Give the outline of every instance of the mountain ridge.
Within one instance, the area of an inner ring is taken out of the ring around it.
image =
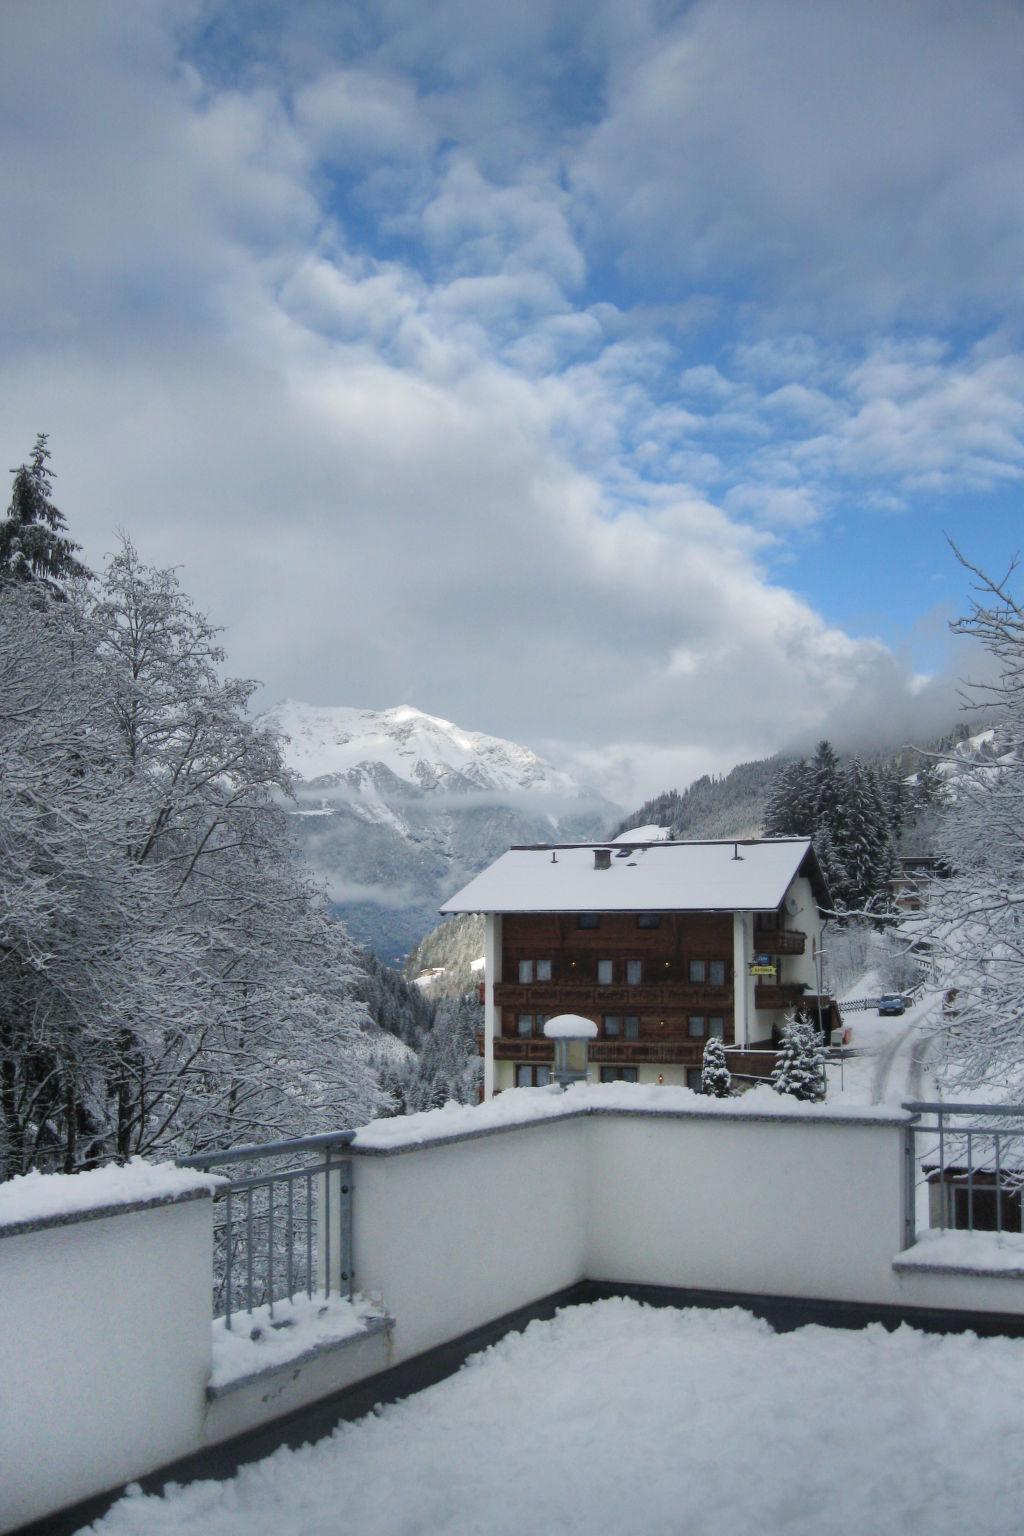
[[[439,904],[512,843],[603,837],[622,809],[520,744],[464,728],[407,704],[381,711],[342,706],[314,706],[289,698],[258,717],[279,736],[286,765],[295,778],[295,801],[288,807],[304,857],[324,879],[333,905],[356,939],[387,961],[397,962],[436,925]]]

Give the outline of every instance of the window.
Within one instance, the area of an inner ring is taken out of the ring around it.
[[[532,1035],[534,1024],[534,1015],[522,1013],[517,1016],[517,1034],[520,1036],[527,1036]]]
[[[545,1086],[550,1082],[551,1070],[548,1065],[517,1064],[515,1068],[515,1082],[517,1087]]]
[[[613,962],[609,959],[597,961],[597,981],[599,985],[610,985],[613,981]]]
[[[639,1036],[639,1020],[638,1016],[625,1016],[623,1023],[623,1030],[624,1038],[630,1040],[636,1040]]]
[[[708,1021],[708,1028],[709,1036],[719,1039],[724,1039],[724,1018],[720,1016],[711,1016]]]
[[[637,916],[637,928],[643,930],[651,930],[659,928],[661,924],[661,915],[657,913],[642,913]]]
[[[534,962],[531,960],[520,960],[518,963],[518,980],[520,984],[532,983],[534,979]]]
[[[638,1068],[634,1066],[624,1066],[610,1065],[601,1067],[600,1079],[602,1083],[610,1083],[620,1081],[638,1083]]]
[[[550,960],[536,960],[536,979],[540,982],[550,982],[552,978],[552,964]]]
[[[580,929],[586,929],[591,930],[600,928],[600,916],[596,913],[579,913],[577,919],[577,927]]]
[[[698,1092],[702,1092],[702,1068],[699,1067],[687,1068],[686,1075],[686,1086],[693,1091]]]
[[[688,977],[691,984],[702,984],[706,981],[707,967],[705,960],[693,960],[691,959],[688,964]]]
[[[625,962],[625,977],[627,985],[639,985],[642,981],[642,962],[637,959],[630,959]]]
[[[531,960],[518,961],[518,980],[520,985],[529,984],[535,981],[542,982],[550,982],[552,977],[552,964],[550,960]]]
[[[705,1032],[705,1020],[704,1016],[690,1016],[688,1020],[688,1035],[690,1038],[703,1039]]]
[[[613,1037],[618,1037],[620,1033],[621,1023],[620,1015],[604,1015],[603,1022],[603,1031],[606,1036]]]
[[[544,1028],[550,1016],[546,1014],[536,1014],[536,1030],[538,1034],[543,1034]]]
[[[712,986],[724,986],[726,983],[726,963],[722,960],[713,960],[709,962],[709,980]]]

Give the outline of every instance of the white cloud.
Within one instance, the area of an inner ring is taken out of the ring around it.
[[[179,63],[161,9],[89,2],[54,39],[33,7],[17,9],[18,49],[8,49],[7,104],[23,123],[27,154],[0,160],[3,259],[12,276],[0,370],[6,463],[22,459],[39,427],[51,431],[60,501],[94,565],[126,524],[148,559],[181,565],[184,586],[227,627],[232,668],[265,678],[269,694],[385,706],[403,699],[467,725],[532,742],[557,740],[650,793],[658,774],[758,755],[829,719],[869,718],[880,697],[895,714],[909,701],[913,670],[875,641],[851,638],[765,575],[773,527],[805,528],[826,505],[818,482],[834,470],[868,475],[883,454],[898,478],[1016,464],[1015,361],[985,352],[962,367],[941,354],[872,352],[851,372],[802,334],[737,352],[735,380],[711,364],[679,362],[690,311],[590,303],[582,235],[558,155],[523,154],[511,166],[495,146],[496,100],[452,83],[472,73],[472,27],[444,85],[427,94],[401,78],[401,53],[430,30],[411,10],[389,56],[358,66],[323,60],[289,93],[263,68],[253,84],[216,86]],[[375,171],[412,166],[401,219],[386,218],[387,257],[368,251],[325,192],[325,157],[332,175],[366,176],[367,196],[388,199]],[[640,78],[618,84],[609,134],[618,133],[644,79],[671,91],[673,77],[653,57]],[[604,7],[582,26],[594,51],[624,26],[622,8]],[[484,122],[479,154],[448,144],[441,124]],[[528,56],[531,27],[502,13],[494,30]],[[532,13],[540,36],[561,25],[555,5]],[[513,138],[530,141],[531,118],[519,103]],[[42,81],[30,90],[23,60],[39,54]],[[729,446],[739,443],[744,473],[729,470]],[[25,228],[46,232],[26,250]]]
[[[1014,0],[996,0],[980,8],[970,0],[864,0],[856,5],[830,0],[811,6],[797,0],[696,0],[642,57],[617,72],[608,110],[575,162],[576,184],[589,200],[592,228],[638,270],[707,276],[751,274],[765,292],[800,310],[825,298],[848,316],[942,313],[965,297],[1001,309],[1011,295],[1020,297],[1024,262],[1024,223],[1018,189],[1024,179],[1024,101],[1019,86],[1024,59],[1024,16]]]

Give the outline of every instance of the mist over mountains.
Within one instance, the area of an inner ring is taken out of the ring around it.
[[[297,805],[289,807],[304,856],[327,883],[330,900],[356,940],[371,947],[381,959],[396,962],[437,924],[439,904],[511,844],[605,837],[622,809],[521,745],[459,727],[408,705],[382,711],[336,706],[315,706],[288,699],[260,716],[282,739],[285,759],[296,780]]]

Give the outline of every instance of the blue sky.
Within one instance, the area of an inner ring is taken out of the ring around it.
[[[946,629],[968,595],[946,535],[980,565],[1001,570],[1017,548],[1024,444],[1024,359],[1020,330],[1024,251],[1024,17],[1017,0],[695,0],[526,0],[501,8],[466,0],[235,4],[224,1],[8,0],[0,75],[1,436],[12,465],[48,430],[65,513],[95,564],[125,526],[150,560],[181,565],[183,585],[225,626],[232,669],[265,679],[265,696],[383,707],[405,702],[550,752],[625,800],[826,732],[918,739],[956,717],[955,677],[977,664]]]

